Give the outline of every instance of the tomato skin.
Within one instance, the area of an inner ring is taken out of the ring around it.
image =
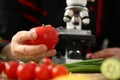
[[[58,34],[56,29],[51,25],[47,25],[43,26],[35,27],[31,29],[29,30],[31,31],[35,31],[37,34],[37,38],[35,40],[31,40],[27,43],[35,45],[40,44],[45,44],[47,46],[48,50],[50,50],[54,48],[55,48],[55,47],[58,42]]]
[[[49,68],[50,74],[50,78],[52,79],[53,78],[52,73],[52,69],[56,66],[54,64],[51,64],[47,65],[48,70]]]
[[[35,77],[34,72],[35,74],[35,69],[36,65],[31,63],[27,63],[29,64],[20,64],[17,69],[17,75],[20,80],[33,80]]]
[[[17,79],[16,71],[19,64],[19,62],[15,61],[7,61],[9,62],[5,62],[5,71],[4,69],[5,73],[9,79]]]
[[[36,79],[41,80],[50,80],[51,76],[51,72],[50,71],[46,66],[42,65],[38,65],[35,69],[35,71]]]
[[[50,77],[49,75],[50,79],[52,79],[52,69],[54,68],[55,64],[54,65],[51,59],[47,57],[46,57],[42,59],[42,64],[40,64],[48,69],[50,74],[49,73]]]
[[[31,78],[35,78],[35,68],[36,68],[38,64],[36,62],[32,61],[28,63],[28,66],[32,68],[31,69],[33,70],[32,76],[34,77]]]
[[[46,57],[41,60],[43,64],[49,64],[47,65],[52,64],[52,60],[50,58]]]
[[[39,64],[35,63],[37,62],[32,61],[28,62],[28,65],[32,66],[34,68]]]
[[[0,74],[1,74],[3,70],[4,72],[5,66],[5,65],[0,59]]]
[[[68,74],[68,70],[65,66],[61,65],[56,65],[52,70],[52,74],[53,78],[59,76],[63,75],[67,75]]]

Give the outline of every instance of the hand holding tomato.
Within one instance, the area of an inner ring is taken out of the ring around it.
[[[54,48],[55,48],[55,47],[58,42],[58,35],[57,31],[53,26],[49,25],[44,25],[46,26],[42,26],[31,28],[33,29],[29,30],[37,33],[37,38],[35,40],[31,40],[27,43],[35,45],[40,44],[45,44],[46,45],[48,50],[50,50]]]
[[[56,31],[52,26],[46,25],[44,28],[44,26],[33,28],[29,31],[20,31],[15,34],[12,39],[11,42],[10,47],[11,45],[11,52],[14,57],[18,59],[23,60],[27,57],[33,60],[36,60],[38,57],[38,59],[40,58],[53,56],[56,54],[56,50],[54,49],[53,49],[57,43],[58,41],[58,35]],[[40,41],[42,42],[39,42]]]

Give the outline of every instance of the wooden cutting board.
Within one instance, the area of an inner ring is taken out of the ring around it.
[[[106,80],[102,74],[97,73],[91,74],[89,73],[85,74],[87,73],[84,73],[80,74],[72,74],[64,76],[58,77],[51,80]]]

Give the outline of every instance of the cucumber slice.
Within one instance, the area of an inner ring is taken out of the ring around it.
[[[120,79],[120,60],[119,60],[115,58],[109,58],[105,60],[101,65],[101,72],[104,76],[106,79],[114,80],[113,79],[115,80]]]

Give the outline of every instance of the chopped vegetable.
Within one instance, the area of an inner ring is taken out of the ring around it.
[[[69,67],[69,72],[76,73],[100,73],[100,65],[79,65],[81,66],[70,68]]]
[[[96,73],[100,72],[100,68],[101,64],[104,60],[103,58],[96,58],[98,59],[93,59],[85,60],[77,62],[64,64],[63,65],[67,67],[69,71],[69,72],[76,73],[81,72],[85,72],[94,73],[92,72]]]
[[[114,80],[112,79],[116,80],[120,79],[120,60],[119,60],[116,58],[109,58],[107,59],[102,63],[101,68],[101,72],[105,77],[106,78],[112,80]]]

